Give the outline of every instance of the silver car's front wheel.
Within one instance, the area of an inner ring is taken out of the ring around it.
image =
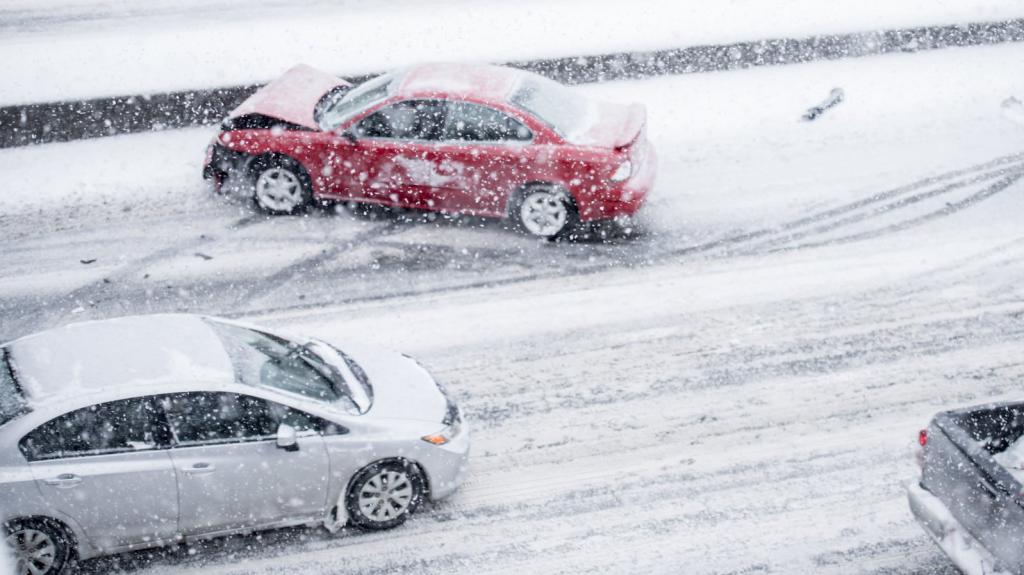
[[[351,520],[358,526],[369,529],[387,529],[403,523],[419,504],[423,493],[422,480],[416,468],[410,463],[394,461],[374,464],[361,471],[354,479],[347,500],[348,509]]]
[[[16,575],[54,575],[61,572],[67,560],[68,552],[65,539],[61,533],[47,525],[17,524],[8,528],[9,533],[6,540],[13,553],[16,565],[15,571]]]

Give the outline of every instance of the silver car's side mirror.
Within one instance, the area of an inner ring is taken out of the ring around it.
[[[299,450],[299,446],[297,442],[296,433],[294,428],[286,424],[281,423],[277,429],[276,440],[277,447],[285,450],[286,451],[295,451]]]

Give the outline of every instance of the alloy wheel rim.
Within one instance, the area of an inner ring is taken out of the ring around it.
[[[521,208],[521,219],[525,228],[532,234],[540,236],[553,236],[563,229],[568,219],[568,208],[562,196],[551,192],[533,192],[526,197]]]
[[[261,205],[276,211],[290,211],[294,209],[301,203],[302,197],[301,183],[296,175],[287,169],[279,168],[272,168],[262,172],[256,181],[256,196]]]
[[[21,575],[45,575],[50,573],[57,559],[57,545],[49,535],[36,529],[22,529],[10,534],[7,538],[8,545],[14,550],[16,562],[16,574]]]
[[[358,498],[358,508],[363,515],[374,522],[386,522],[399,517],[407,511],[412,503],[413,497],[413,488],[411,480],[406,473],[392,470],[384,470],[369,478],[360,488]]]

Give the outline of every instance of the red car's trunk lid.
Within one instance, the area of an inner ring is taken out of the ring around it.
[[[347,82],[306,65],[301,64],[289,69],[286,73],[253,94],[229,114],[229,119],[252,114],[258,114],[274,118],[311,129],[319,129],[314,117],[315,106],[326,93],[339,86],[351,86]]]
[[[626,105],[601,102],[592,102],[593,109],[589,111],[594,119],[591,123],[582,133],[570,138],[573,142],[580,145],[618,149],[628,147],[640,138],[646,123],[646,110],[644,106],[637,103]]]

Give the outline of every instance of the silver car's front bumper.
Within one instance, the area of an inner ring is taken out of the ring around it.
[[[957,520],[942,501],[922,487],[916,481],[908,485],[908,498],[911,511],[917,520],[933,540],[965,575],[1011,575],[1006,571],[997,570],[995,559]]]
[[[438,500],[453,494],[464,481],[468,472],[468,464],[470,445],[470,431],[468,423],[464,419],[460,433],[447,444],[436,447],[430,458],[420,462],[426,467],[430,483],[430,500]]]

